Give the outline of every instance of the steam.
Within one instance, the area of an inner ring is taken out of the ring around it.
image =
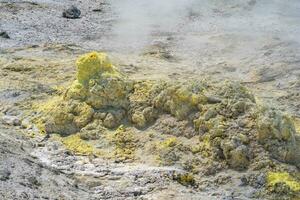
[[[113,28],[113,35],[115,35],[114,41],[115,45],[119,45],[119,48],[134,49],[138,50],[151,43],[151,35],[154,34],[154,30],[161,33],[166,32],[176,31],[178,27],[183,21],[184,17],[187,16],[190,9],[195,0],[125,0],[113,0],[111,4],[112,4],[114,10],[118,16],[118,21]]]
[[[241,52],[253,52],[262,45],[261,41],[265,42],[270,41],[270,37],[296,41],[300,42],[299,37],[300,31],[299,14],[300,0],[289,0],[288,3],[280,0],[269,1],[259,0],[230,0],[226,1],[220,0],[111,0],[112,11],[117,15],[117,22],[113,24],[111,44],[113,49],[129,51],[139,51],[150,45],[154,39],[159,39],[161,35],[166,34],[178,37],[175,50],[180,51],[181,56],[184,53],[197,57],[203,53],[203,48],[209,54],[214,54],[218,51],[227,48],[231,51],[224,51],[230,56],[238,57]],[[234,47],[238,50],[233,52]],[[232,51],[232,55],[228,54]]]

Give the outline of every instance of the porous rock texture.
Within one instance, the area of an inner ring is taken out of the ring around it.
[[[165,166],[177,165],[194,174],[213,174],[225,168],[231,168],[238,170],[269,168],[273,165],[271,160],[287,163],[300,167],[300,138],[290,118],[276,110],[257,103],[254,96],[243,86],[235,82],[221,82],[217,84],[212,84],[207,81],[193,80],[181,82],[153,81],[149,80],[137,81],[130,80],[115,67],[105,53],[91,52],[80,57],[77,61],[77,78],[74,82],[59,99],[49,103],[53,106],[42,106],[42,122],[44,130],[47,134],[59,134],[65,140],[76,135],[87,143],[90,149],[98,149],[88,153],[122,162],[140,161]],[[77,146],[68,148],[73,149],[83,149]],[[190,182],[194,184],[195,180],[189,177]],[[259,160],[267,160],[263,164]]]

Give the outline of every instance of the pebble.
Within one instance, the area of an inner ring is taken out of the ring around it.
[[[2,117],[2,123],[7,125],[14,126],[20,126],[21,124],[21,120],[16,116],[12,116],[6,115]]]
[[[0,37],[7,39],[10,39],[10,37],[6,31],[2,31],[1,33],[0,31]]]
[[[4,181],[8,180],[11,174],[11,172],[7,169],[0,169],[0,181]]]
[[[243,178],[242,176],[240,180],[241,182],[239,186],[245,186],[249,185],[249,184],[248,180],[246,176],[243,176]]]
[[[30,120],[26,119],[23,119],[25,120],[22,120],[21,124],[21,128],[27,129],[25,128],[30,128],[31,126]]]
[[[81,13],[81,12],[77,7],[73,6],[72,6],[71,7],[63,11],[63,17],[65,18],[72,19],[76,19],[80,17]]]
[[[207,98],[207,102],[211,104],[221,103],[223,101],[217,97],[213,96],[208,96]]]

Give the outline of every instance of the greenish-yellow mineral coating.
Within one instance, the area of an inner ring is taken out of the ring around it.
[[[279,193],[277,194],[282,195],[285,197],[282,199],[287,199],[285,198],[291,199],[295,199],[295,200],[300,198],[300,182],[299,177],[297,180],[297,176],[293,176],[287,172],[269,172],[267,175],[267,183],[268,189],[272,192]]]
[[[91,106],[96,109],[101,109],[109,107],[120,107],[126,108],[129,104],[128,95],[132,88],[132,82],[129,80],[113,66],[108,57],[105,53],[92,52],[79,57],[76,63],[77,67],[77,79],[72,85],[69,89],[66,94],[66,99],[74,99],[84,101],[88,103]]]
[[[82,155],[89,155],[96,154],[96,151],[93,146],[82,140],[79,135],[72,135],[65,137],[61,138],[63,144],[64,144],[66,148],[75,154]]]
[[[135,151],[137,140],[134,136],[133,132],[130,130],[122,126],[120,126],[112,135],[110,138],[110,140],[114,146],[114,158],[115,158],[122,161],[129,160],[133,160],[135,157]]]
[[[45,122],[45,131],[48,133],[59,133],[65,135],[66,135],[78,132],[80,129],[87,125],[91,121],[93,117],[94,111],[87,103],[78,101],[76,100],[73,100],[69,101],[62,101],[60,102],[56,105],[52,107],[50,111],[48,111],[48,117],[46,117]]]
[[[166,165],[169,166],[173,165],[178,161],[179,161],[182,155],[182,152],[180,151],[182,147],[182,145],[175,136],[170,138],[163,140],[165,141],[158,142],[157,146],[156,147],[158,156],[157,158],[160,164],[166,166]]]
[[[265,146],[266,149],[271,152],[272,156],[281,161],[291,163],[300,166],[300,138],[298,134],[296,134],[296,130],[294,125],[292,121],[288,116],[280,114],[276,110],[272,109],[267,109],[263,108],[260,112],[257,122],[257,138],[260,143]]]
[[[181,184],[185,186],[194,186],[195,184],[195,180],[193,174],[190,173],[186,174],[174,175],[174,179],[178,181]]]
[[[76,61],[77,69],[77,78],[61,98],[41,106],[44,114],[42,118],[45,133],[58,133],[64,135],[70,135],[80,133],[81,137],[86,140],[92,138],[104,148],[113,149],[115,157],[121,160],[138,159],[137,152],[145,152],[148,147],[153,150],[150,155],[162,165],[169,165],[178,164],[185,168],[197,169],[199,165],[221,163],[238,170],[244,170],[255,165],[262,151],[268,151],[268,159],[274,159],[300,166],[300,139],[290,118],[273,109],[259,106],[256,102],[254,96],[241,84],[233,82],[222,82],[218,84],[211,84],[205,81],[190,81],[185,83],[161,81],[134,81],[129,79],[111,64],[106,54],[93,52],[82,56]],[[142,132],[137,134],[138,130],[151,130],[155,133],[151,138],[139,140],[135,137],[145,138]],[[113,130],[121,125],[129,127]],[[194,162],[187,164],[189,160]]]
[[[110,61],[108,57],[105,53],[92,52],[90,53],[82,56],[78,58],[76,62],[77,70],[77,79],[79,83],[84,85],[87,86],[90,80],[96,78],[103,76],[119,76],[119,74],[116,70],[115,68]]]

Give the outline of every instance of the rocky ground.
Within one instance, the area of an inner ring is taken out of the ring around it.
[[[299,94],[300,80],[299,11],[300,5],[297,0],[268,2],[257,0],[220,2],[222,1],[203,1],[184,7],[189,12],[173,12],[161,6],[161,14],[144,24],[142,20],[149,20],[149,16],[142,14],[132,14],[125,3],[121,4],[116,1],[77,1],[34,0],[30,1],[0,1],[0,107],[2,122],[0,129],[0,199],[7,199],[290,199],[299,197],[290,197],[285,189],[277,196],[272,193],[265,193],[267,170],[280,168],[295,174],[300,172],[295,166],[281,163],[272,157],[268,168],[264,170],[252,168],[242,171],[228,167],[207,169],[206,163],[199,167],[200,174],[195,173],[194,181],[182,181],[181,177],[187,178],[190,172],[179,164],[170,166],[156,164],[139,152],[141,158],[135,161],[125,162],[94,155],[76,155],[54,136],[43,142],[43,137],[29,119],[37,116],[33,108],[58,96],[63,96],[66,90],[76,78],[75,61],[78,55],[94,50],[108,52],[115,65],[132,80],[176,81],[180,82],[195,79],[208,80],[213,84],[226,80],[234,80],[249,88],[259,102],[274,106],[292,117],[298,132],[300,125],[300,98]],[[178,122],[169,116],[165,116],[152,127],[155,132],[169,126],[174,132],[179,131],[176,127]],[[77,19],[64,18],[62,12],[73,4],[81,10],[81,16]],[[148,5],[150,15],[156,14],[155,0]],[[149,130],[134,129],[139,134],[149,134]],[[137,3],[135,9],[143,9],[145,5]],[[171,21],[161,19],[170,15]],[[143,28],[131,25],[138,24]]]

